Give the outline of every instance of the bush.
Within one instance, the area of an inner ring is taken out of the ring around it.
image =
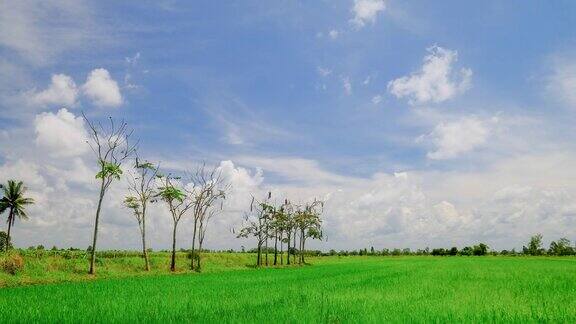
[[[0,259],[0,267],[4,272],[9,274],[14,275],[23,270],[24,268],[24,259],[18,254],[9,254]]]

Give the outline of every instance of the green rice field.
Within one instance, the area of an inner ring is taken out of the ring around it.
[[[576,258],[526,257],[325,257],[311,259],[311,265],[287,268],[250,269],[243,271],[217,271],[200,274],[156,275],[39,285],[0,288],[0,322],[37,322],[62,323],[75,322],[228,322],[352,323],[363,322],[375,323],[392,322],[503,322],[507,323],[542,322],[557,322],[576,323]]]

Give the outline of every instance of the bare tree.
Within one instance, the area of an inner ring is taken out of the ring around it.
[[[137,144],[128,142],[133,132],[127,129],[127,123],[122,120],[119,125],[110,117],[106,127],[99,123],[92,123],[83,112],[83,117],[89,128],[89,138],[88,142],[97,159],[100,171],[96,174],[96,178],[100,180],[100,187],[97,208],[95,218],[93,240],[91,247],[90,269],[89,274],[95,274],[95,264],[98,228],[101,209],[103,200],[107,191],[114,180],[119,180],[123,172],[121,168],[123,162],[135,152]]]
[[[138,223],[141,235],[143,256],[145,263],[145,270],[148,271],[150,270],[149,260],[146,241],[146,216],[147,206],[155,194],[155,190],[154,186],[156,177],[158,174],[159,166],[158,166],[146,161],[141,163],[137,156],[134,168],[135,167],[137,175],[131,173],[128,179],[130,195],[126,197],[124,202],[125,206],[131,209]]]
[[[315,199],[312,203],[306,204],[303,208],[299,208],[296,212],[295,219],[296,226],[299,231],[300,241],[299,250],[300,248],[300,253],[299,264],[305,264],[304,256],[306,239],[309,237],[315,239],[321,239],[322,235],[320,214],[322,213],[324,203]]]
[[[257,240],[257,260],[256,264],[259,268],[262,264],[262,260],[261,251],[267,237],[266,228],[266,223],[265,223],[269,213],[269,206],[266,201],[264,202],[257,202],[253,196],[252,198],[250,208],[250,212],[244,214],[245,222],[244,227],[240,231],[237,237],[247,238],[251,236],[255,237]]]
[[[201,271],[201,255],[208,225],[209,221],[216,216],[219,212],[223,210],[223,206],[222,204],[218,207],[211,207],[209,211],[205,215],[205,216],[201,218],[199,222],[198,233],[198,240],[199,246],[198,245],[197,267],[197,271]]]
[[[283,252],[284,234],[287,230],[287,226],[289,225],[289,218],[290,206],[287,199],[285,199],[284,204],[279,207],[275,209],[272,219],[273,236],[275,241],[274,246],[274,265],[278,265],[278,253],[280,257],[280,264],[283,265]],[[278,251],[278,242],[280,245],[280,251]]]
[[[211,169],[207,169],[206,165],[202,163],[190,177],[191,181],[194,185],[192,189],[187,192],[192,197],[194,202],[193,213],[193,227],[191,269],[194,270],[196,260],[199,269],[200,267],[200,251],[196,255],[196,242],[198,235],[198,230],[206,230],[207,223],[208,211],[219,201],[225,199],[226,193],[230,186],[224,182],[221,173],[217,167]],[[201,244],[199,241],[199,248],[201,251]],[[216,215],[213,212],[212,216]]]
[[[174,272],[176,269],[176,237],[178,224],[189,209],[193,207],[194,201],[191,197],[187,195],[185,191],[177,186],[174,182],[179,180],[181,178],[168,175],[160,177],[163,179],[163,186],[159,188],[158,192],[155,196],[166,202],[173,219],[172,249],[170,270]]]

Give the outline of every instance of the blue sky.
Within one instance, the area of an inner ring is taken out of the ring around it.
[[[141,154],[178,172],[204,160],[221,167],[236,187],[229,212],[214,224],[209,242],[215,249],[239,245],[226,230],[238,224],[247,194],[272,190],[283,196],[303,201],[314,196],[327,200],[325,228],[332,240],[317,245],[322,248],[460,245],[483,241],[496,248],[520,247],[530,234],[541,231],[547,239],[576,238],[575,172],[569,167],[576,161],[573,131],[576,101],[576,3],[569,1],[542,2],[536,1],[425,1],[361,0],[353,1],[268,1],[216,2],[140,1],[0,2],[0,180],[22,177],[39,202],[35,210],[44,212],[26,223],[17,224],[16,244],[87,245],[94,196],[92,156],[82,146],[85,127],[79,117],[82,110],[95,120],[111,116],[128,120],[141,142]],[[103,224],[107,247],[137,247],[137,232],[129,214],[111,197]],[[169,221],[159,205],[153,229],[157,248],[167,245]],[[50,201],[55,194],[68,200],[65,204]],[[124,188],[120,182],[114,190],[120,198]],[[50,230],[43,238],[34,233]]]

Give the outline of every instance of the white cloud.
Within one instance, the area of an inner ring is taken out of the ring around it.
[[[346,95],[351,95],[352,93],[352,84],[349,77],[343,77],[341,78],[343,87]]]
[[[368,23],[375,23],[378,13],[384,11],[386,7],[384,0],[354,0],[354,4],[351,10],[354,16],[350,21],[356,28],[360,28],[364,27]]]
[[[571,108],[576,109],[576,60],[572,60],[568,58],[558,58],[553,64],[552,73],[548,80],[547,88],[548,92],[558,100],[569,106]]]
[[[332,72],[332,70],[325,68],[321,67],[317,67],[317,70],[320,75],[320,76],[325,77],[329,76]]]
[[[383,96],[381,95],[376,95],[372,97],[371,102],[375,105],[377,105],[382,102],[383,98]]]
[[[436,103],[445,101],[465,91],[470,87],[472,72],[469,68],[463,68],[456,72],[453,71],[453,64],[457,62],[458,58],[458,52],[436,46],[432,46],[426,50],[430,53],[425,56],[423,65],[420,71],[411,74],[388,82],[388,91],[398,98],[408,97],[410,104],[421,104],[431,102]]]
[[[93,22],[92,12],[85,1],[47,1],[0,1],[0,45],[16,53],[29,62],[35,65],[42,65],[53,61],[56,56],[65,51],[73,49],[84,49],[88,47],[87,40],[94,40],[103,27]],[[98,39],[99,46],[105,43],[107,39]]]
[[[56,74],[51,77],[51,85],[46,89],[33,95],[32,100],[33,104],[46,105],[65,105],[70,107],[75,105],[78,95],[78,90],[76,84],[72,78],[64,74]]]
[[[338,31],[333,29],[329,31],[329,35],[331,39],[335,39],[338,38],[339,34],[339,32]]]
[[[40,187],[38,188],[46,187],[46,182],[43,176],[40,175],[39,171],[39,167],[37,164],[22,159],[18,159],[18,160],[5,163],[5,164],[0,166],[0,182],[4,183],[8,180],[14,180],[23,181],[27,187]]]
[[[447,122],[443,122],[437,125],[432,132],[418,139],[418,141],[430,140],[435,147],[434,151],[428,153],[427,158],[438,160],[456,158],[463,154],[471,151],[485,144],[490,135],[492,126],[491,122],[495,122],[497,120],[486,121],[476,117],[465,117],[458,120]]]
[[[327,183],[332,184],[351,183],[352,178],[341,176],[324,170],[319,166],[317,161],[308,159],[290,157],[274,158],[268,158],[252,156],[241,156],[236,158],[237,161],[245,165],[251,166],[279,176],[283,179],[292,182],[299,182],[305,184],[312,184]]]
[[[89,150],[86,143],[87,135],[82,117],[76,117],[66,109],[62,108],[56,114],[50,113],[42,113],[37,116],[34,123],[35,127],[36,137],[35,141],[37,146],[52,156],[59,157],[68,157],[81,155]]]
[[[82,87],[84,94],[97,106],[101,106],[116,107],[121,105],[123,101],[117,82],[111,78],[110,73],[105,69],[99,68],[91,71],[86,82]]]
[[[365,80],[363,81],[363,85],[369,85],[371,81],[371,76],[367,76]]]

